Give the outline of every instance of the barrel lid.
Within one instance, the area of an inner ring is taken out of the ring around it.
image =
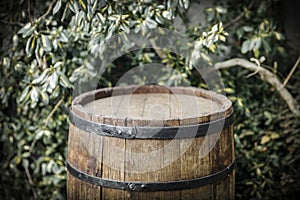
[[[182,126],[199,124],[224,118],[232,112],[232,108],[231,101],[224,96],[207,90],[193,87],[170,87],[155,85],[147,85],[143,86],[132,86],[108,88],[104,88],[88,92],[80,95],[73,100],[72,104],[71,111],[83,118],[98,123],[119,126],[132,126],[153,127],[176,126]]]

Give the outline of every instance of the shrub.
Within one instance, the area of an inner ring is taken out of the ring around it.
[[[63,199],[65,195],[65,164],[67,147],[68,111],[72,98],[72,90],[77,81],[93,79],[96,75],[94,63],[89,55],[101,60],[99,49],[105,40],[111,38],[114,34],[127,32],[131,30],[145,34],[156,28],[177,29],[175,21],[182,23],[181,30],[194,40],[192,47],[199,45],[200,49],[193,48],[194,55],[209,58],[206,62],[216,62],[234,57],[249,58],[257,65],[268,69],[278,76],[285,75],[289,69],[280,67],[292,63],[283,61],[289,55],[286,48],[282,27],[278,18],[278,4],[277,0],[255,1],[217,1],[205,10],[206,18],[194,25],[189,24],[188,16],[190,4],[189,0],[172,0],[156,1],[143,0],[135,1],[59,0],[40,2],[36,0],[21,1],[23,0],[2,2],[1,20],[2,32],[0,96],[1,158],[1,169],[3,173],[0,179],[0,193],[4,199]],[[288,111],[281,113],[281,109],[287,109],[285,103],[270,85],[260,80],[254,75],[250,78],[246,78],[249,71],[239,68],[222,70],[225,87],[225,91],[234,104],[236,114],[235,131],[237,170],[237,198],[269,198],[290,193],[299,185],[299,174],[296,169],[299,162],[299,124],[296,117]],[[160,62],[174,69],[176,73],[169,77],[171,86],[181,81],[189,81],[193,86],[205,87],[199,75],[187,64],[194,60],[190,57],[184,58],[162,50],[163,56],[152,48],[126,54],[114,61],[108,68],[100,82],[98,87],[113,86],[121,75],[133,66],[154,62]],[[285,123],[293,124],[288,131]],[[299,91],[295,90],[294,96],[299,95]]]

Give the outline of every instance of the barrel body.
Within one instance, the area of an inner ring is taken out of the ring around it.
[[[232,116],[232,109],[230,101],[223,96],[197,88],[186,88],[182,87],[170,88],[159,86],[132,86],[124,88],[107,88],[85,93],[74,99],[70,112],[70,123],[68,143],[67,180],[67,199],[218,199],[234,199],[234,146]]]

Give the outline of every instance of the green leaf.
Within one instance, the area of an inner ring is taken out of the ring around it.
[[[241,39],[242,38],[244,33],[243,28],[242,30],[241,28],[236,31],[236,32],[238,39]]]
[[[26,99],[24,98],[27,96],[29,89],[30,86],[29,86],[25,87],[25,88],[22,93],[19,100],[21,102]]]
[[[215,12],[212,8],[211,10],[209,9],[206,10],[207,12],[206,11],[207,15],[207,20],[208,22],[213,21],[213,20],[215,17]]]
[[[30,58],[31,54],[31,48],[30,48],[32,44],[31,44],[33,37],[32,35],[27,41],[25,49],[25,51],[28,57],[29,56]]]
[[[127,34],[129,34],[130,30],[128,26],[127,25],[123,23],[122,25],[121,23],[120,29],[122,30]]]
[[[31,92],[30,97],[33,102],[37,102],[38,100],[39,95],[37,87],[33,87]]]
[[[250,32],[253,31],[253,27],[247,26],[243,26],[243,30],[246,32]]]
[[[153,20],[151,18],[147,18],[146,21],[147,28],[148,26],[151,30],[152,29],[157,27],[157,23]]]
[[[30,156],[30,152],[24,152],[22,155],[23,158],[28,158]]]
[[[84,10],[86,10],[86,6],[83,1],[84,0],[79,0],[79,2],[81,6]]]
[[[42,90],[38,89],[39,91],[40,96],[41,94],[42,101],[46,104],[50,103],[49,102],[49,97],[47,93]]]
[[[29,164],[29,163],[28,159],[23,159],[22,161],[22,165],[24,168],[28,168]]]
[[[254,44],[253,48],[254,50],[258,50],[260,48],[261,44],[261,38],[255,38],[254,40]]]
[[[68,2],[65,7],[64,12],[63,10],[63,14],[61,18],[62,23],[66,17],[69,13],[68,11],[69,11],[68,7],[69,9],[69,2]]]
[[[266,135],[261,138],[261,142],[260,142],[262,145],[265,144],[270,141],[271,138],[268,136]]]
[[[37,55],[41,55],[39,54],[40,44],[41,46],[40,38],[37,38],[36,47],[35,45],[34,53]]]
[[[64,73],[60,72],[58,72],[58,73],[60,77],[60,85],[66,88],[71,88],[72,86],[72,85],[69,81],[67,77],[66,77]]]
[[[49,68],[45,69],[42,73],[42,74],[32,81],[32,84],[39,84],[45,82],[46,79],[45,78],[49,70]]]
[[[47,164],[46,163],[42,163],[41,165],[42,171],[42,175],[45,176],[46,174],[46,170]]]
[[[227,13],[227,9],[221,6],[217,6],[215,9],[217,12],[218,13],[224,14]]]
[[[25,26],[21,28],[18,32],[18,34],[23,34],[23,33],[28,31],[31,27],[31,23],[30,22],[26,24],[25,25]]]
[[[30,35],[32,35],[36,28],[36,25],[32,27],[24,32],[23,31],[22,37],[25,38],[29,36]]]
[[[58,44],[57,38],[56,40],[55,38],[52,42],[54,50],[57,50]]]
[[[57,13],[61,7],[62,3],[61,4],[61,0],[58,0],[54,8],[53,9],[53,15]]]
[[[211,31],[213,32],[217,32],[219,29],[219,24],[216,24],[212,26]]]
[[[227,94],[233,94],[235,92],[234,89],[230,88],[226,88],[224,89]]]
[[[54,72],[49,78],[50,87],[53,89],[57,86],[58,80],[58,76],[56,72]]]
[[[65,43],[68,42],[68,38],[64,32],[61,32],[60,35],[59,40],[60,38],[60,41]]]
[[[279,40],[283,40],[284,38],[284,37],[281,33],[274,31],[273,34],[274,34],[276,39]]]
[[[166,10],[162,12],[162,16],[167,19],[171,19],[171,15],[169,11]]]
[[[70,8],[72,12],[77,13],[78,13],[79,9],[78,6],[77,1],[73,1],[71,2],[73,3],[69,4],[69,8]]]
[[[101,13],[97,13],[96,16],[100,21],[103,25],[104,24],[106,20],[106,19]]]
[[[59,61],[55,63],[53,67],[56,68],[62,65],[64,63],[61,61]]]
[[[239,107],[243,107],[243,105],[244,107],[243,102],[241,98],[237,98],[237,103]]]
[[[253,51],[255,59],[256,58],[258,58],[260,54],[259,50],[258,49],[254,49]]]
[[[278,133],[274,132],[272,132],[271,137],[273,139],[278,139],[280,136]]]
[[[28,41],[28,48],[26,44],[26,52],[28,56],[32,56],[32,54],[33,54],[36,47],[37,41],[36,37],[34,36],[32,36],[32,39],[30,43]]]
[[[248,39],[249,40],[245,40],[242,44],[241,51],[243,54],[247,53],[250,49],[250,40]]]
[[[263,175],[261,173],[261,171],[258,167],[256,170],[257,175],[259,176]]]
[[[5,57],[4,57],[2,61],[2,66],[8,68],[10,67],[11,61],[9,58]]]
[[[264,111],[264,116],[265,116],[267,120],[265,121],[265,125],[268,125],[272,122],[273,118],[271,113],[267,111]]]
[[[249,51],[251,50],[254,50],[254,47],[256,42],[256,38],[252,38],[251,40],[250,38]]]
[[[49,37],[45,35],[41,35],[42,45],[44,50],[46,51],[50,51],[52,47],[52,43],[49,38]]]
[[[185,10],[188,9],[190,3],[189,0],[179,0],[179,3],[180,7],[184,8]]]
[[[111,24],[108,30],[108,32],[106,36],[106,39],[112,38],[111,37],[117,28],[118,28],[115,24]]]
[[[267,53],[271,52],[271,47],[268,41],[267,41],[263,39],[262,42],[263,47]]]
[[[108,19],[112,21],[115,21],[120,19],[120,15],[110,15],[112,16],[108,16]]]

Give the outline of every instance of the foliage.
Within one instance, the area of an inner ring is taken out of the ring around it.
[[[40,2],[36,0],[26,1],[21,0],[4,4],[2,8],[1,21],[6,31],[2,33],[0,96],[1,158],[1,169],[4,173],[0,180],[0,193],[4,199],[24,199],[28,197],[40,199],[63,199],[65,195],[65,174],[66,146],[68,127],[68,109],[71,103],[75,83],[84,84],[98,75],[90,55],[101,60],[103,43],[115,34],[127,33],[131,30],[149,37],[151,30],[161,28],[176,29],[174,21],[181,20],[188,26],[185,32],[195,42],[190,44],[191,50],[186,59],[165,50],[160,54],[156,51],[147,49],[127,53],[116,60],[108,67],[98,86],[113,86],[122,74],[135,65],[141,65],[155,61],[162,63],[175,70],[166,80],[170,86],[187,80],[194,86],[205,87],[200,77],[191,66],[194,60],[201,57],[209,62],[215,62],[208,55],[225,58],[239,56],[248,58],[253,57],[261,62],[266,58],[264,63],[273,67],[272,71],[285,73],[287,69],[277,69],[278,65],[289,64],[278,60],[287,55],[282,30],[273,10],[267,10],[269,6],[276,5],[277,0],[268,0],[260,2],[250,1],[216,1],[214,5],[206,9],[206,19],[194,26],[189,26],[185,14],[189,11],[190,2],[186,0],[175,0],[155,1],[143,0],[135,1],[59,0]],[[299,176],[294,170],[299,162],[298,149],[299,136],[295,134],[288,136],[283,133],[283,127],[277,123],[284,121],[284,115],[277,114],[285,105],[266,83],[259,83],[257,78],[244,79],[248,71],[240,70],[224,70],[223,74],[226,92],[234,103],[237,118],[236,120],[235,137],[237,149],[237,198],[261,198],[282,192],[289,193],[289,187]],[[287,149],[285,140],[291,140],[293,149]],[[278,192],[278,185],[282,186]],[[296,165],[289,166],[291,162]]]

